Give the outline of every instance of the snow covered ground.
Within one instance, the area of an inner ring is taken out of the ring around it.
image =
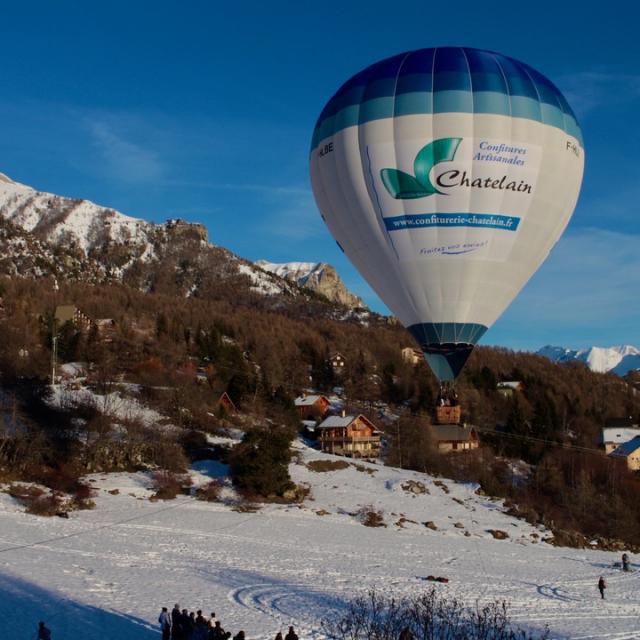
[[[311,485],[311,497],[302,505],[267,505],[255,512],[235,511],[231,503],[205,503],[186,496],[167,502],[151,502],[148,474],[97,474],[88,478],[98,490],[96,510],[72,513],[69,519],[27,516],[8,494],[0,494],[0,615],[3,639],[32,639],[38,620],[46,620],[53,631],[53,640],[144,639],[159,638],[156,622],[161,606],[215,611],[228,631],[245,630],[249,638],[270,638],[293,623],[303,638],[321,638],[320,619],[341,607],[346,600],[371,588],[399,595],[419,593],[433,584],[424,580],[427,575],[448,577],[449,583],[436,586],[472,604],[497,599],[509,600],[513,619],[530,628],[550,627],[553,638],[628,640],[640,637],[640,571],[624,573],[613,567],[617,554],[559,548],[535,541],[546,533],[505,515],[499,503],[475,494],[472,486],[438,481],[426,475],[364,463],[329,472],[314,472],[305,465],[312,460],[340,460],[296,444],[299,460],[290,466],[294,481]],[[203,461],[193,468],[196,485],[225,475],[224,464]],[[357,511],[368,505],[382,513],[386,527],[371,528],[361,524]],[[608,580],[607,600],[601,602],[596,586],[600,574]],[[509,533],[508,540],[495,540],[487,529],[498,529]],[[411,493],[410,479],[422,483],[429,493]],[[437,531],[423,526],[426,521],[434,522]]]

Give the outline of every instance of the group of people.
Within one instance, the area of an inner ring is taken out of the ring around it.
[[[453,387],[441,385],[439,391],[437,399],[437,406],[457,406],[459,402],[457,393]]]
[[[180,609],[180,605],[176,603],[170,613],[167,608],[163,606],[158,620],[160,624],[162,635],[162,640],[230,640],[232,636],[231,632],[226,632],[213,611],[208,618],[204,616],[201,610],[190,612],[186,609]],[[279,631],[274,640],[299,640],[294,629],[291,625],[288,632],[284,638]],[[234,635],[232,640],[245,640],[245,632],[241,630]]]

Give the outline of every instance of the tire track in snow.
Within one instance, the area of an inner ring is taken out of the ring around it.
[[[270,617],[278,622],[282,626],[293,624],[297,619],[297,626],[307,626],[307,633],[317,633],[319,620],[317,613],[318,609],[318,601],[323,601],[321,608],[327,613],[336,608],[336,602],[335,587],[317,588],[301,583],[296,584],[262,583],[243,585],[232,590],[226,595],[229,601],[245,609],[256,611]]]

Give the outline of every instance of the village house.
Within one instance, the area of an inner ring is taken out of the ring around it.
[[[362,415],[355,416],[330,416],[314,429],[318,435],[318,442],[322,451],[329,453],[360,458],[376,457],[380,454],[381,440],[381,433],[372,422]]]
[[[613,452],[609,454],[612,458],[621,458],[625,460],[630,471],[640,471],[640,435],[637,435],[632,439],[616,448]]]
[[[404,347],[401,352],[402,360],[407,363],[414,365],[417,365],[423,358],[422,352],[418,349],[411,347]]]
[[[439,452],[445,453],[454,451],[458,452],[476,449],[480,446],[477,434],[474,428],[469,426],[454,424],[435,424],[430,427],[431,434],[437,446]]]
[[[340,374],[344,372],[345,363],[346,363],[344,356],[338,352],[333,352],[329,358],[329,362],[335,374]]]
[[[330,406],[330,401],[323,395],[309,395],[305,394],[298,397],[293,401],[300,416],[301,420],[306,420],[324,417],[328,411]]]
[[[58,327],[61,327],[68,322],[70,322],[77,328],[82,331],[87,331],[90,329],[92,322],[90,318],[74,305],[59,305],[56,307],[54,317]]]
[[[640,436],[640,428],[631,421],[624,419],[619,423],[626,426],[611,426],[603,428],[601,434],[601,443],[607,455],[614,451],[620,446],[634,439],[635,437]],[[608,421],[608,424],[613,424],[613,421]]]
[[[229,413],[238,411],[234,403],[226,391],[220,395],[217,403],[220,408]]]
[[[520,381],[502,381],[497,383],[497,392],[506,397],[512,397],[516,392],[520,392],[520,393],[524,391],[524,384]]]

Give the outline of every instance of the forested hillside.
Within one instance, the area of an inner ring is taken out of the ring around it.
[[[0,461],[4,476],[36,479],[67,490],[89,469],[117,469],[149,464],[179,472],[197,447],[197,432],[212,432],[234,424],[244,430],[267,426],[293,434],[298,425],[292,399],[306,389],[329,392],[340,386],[348,410],[366,413],[386,434],[388,463],[480,482],[486,491],[511,498],[523,515],[556,527],[640,543],[636,478],[597,451],[598,434],[608,418],[640,415],[640,398],[628,382],[618,376],[595,373],[581,364],[559,365],[537,355],[489,347],[476,348],[457,385],[464,420],[478,428],[483,445],[478,452],[460,457],[437,454],[429,437],[429,426],[438,388],[425,363],[413,365],[403,361],[401,349],[412,344],[408,333],[394,321],[374,314],[354,315],[321,299],[286,296],[268,298],[226,281],[218,283],[208,298],[186,297],[167,290],[147,293],[122,285],[62,281],[56,289],[51,278],[5,278],[1,281],[0,340],[4,422]],[[48,400],[53,335],[57,343],[57,363],[86,362],[87,384],[96,394],[128,393],[166,417],[167,424],[106,416],[95,404],[51,404]],[[57,305],[74,305],[93,321],[89,328],[53,322]],[[240,411],[234,416],[223,415],[216,401],[226,390]],[[524,389],[507,398],[496,391],[498,381],[521,381]],[[339,374],[329,364],[329,355],[336,351],[344,355],[346,366]]]

